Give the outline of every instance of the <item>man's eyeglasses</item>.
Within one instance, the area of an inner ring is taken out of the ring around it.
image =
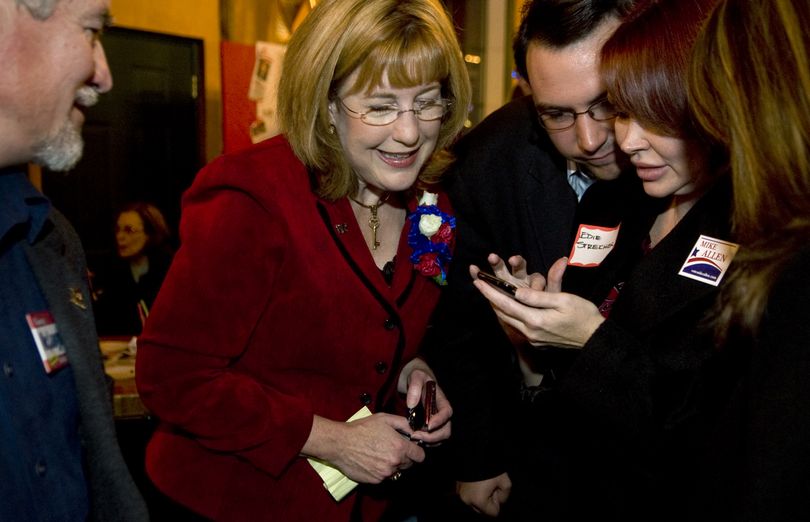
[[[411,109],[401,110],[397,105],[389,104],[371,107],[365,112],[359,112],[349,108],[342,99],[338,98],[343,107],[351,117],[358,118],[363,122],[369,125],[376,126],[383,126],[388,125],[397,120],[400,115],[409,112],[413,112],[416,117],[421,121],[433,121],[441,119],[449,111],[452,106],[452,100],[441,98],[423,101],[416,100]]]
[[[607,98],[603,98],[593,103],[584,111],[578,112],[568,110],[550,109],[537,112],[541,124],[545,129],[554,131],[563,130],[573,127],[578,116],[586,114],[592,119],[599,122],[612,120],[616,117],[618,112],[616,108],[609,102]]]

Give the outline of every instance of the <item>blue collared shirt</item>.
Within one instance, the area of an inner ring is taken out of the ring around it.
[[[567,181],[576,194],[578,202],[579,200],[580,202],[586,190],[597,180],[583,172],[575,162],[568,161],[567,166]]]
[[[48,310],[48,306],[25,254],[24,243],[34,244],[46,223],[50,207],[49,201],[30,184],[24,173],[0,169],[0,478],[0,520],[20,522],[35,521],[82,521],[87,519],[89,504],[80,443],[78,408],[73,373],[69,365],[51,374],[46,373],[25,317],[27,313]]]

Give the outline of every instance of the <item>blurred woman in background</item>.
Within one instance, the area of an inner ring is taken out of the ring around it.
[[[136,336],[140,334],[145,320],[163,282],[172,258],[172,249],[170,245],[170,232],[162,213],[153,205],[143,202],[133,202],[122,207],[116,215],[115,229],[116,256],[94,273],[93,283],[94,305],[97,327],[100,335],[117,335]]]

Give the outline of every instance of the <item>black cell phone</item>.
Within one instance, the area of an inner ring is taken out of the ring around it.
[[[423,430],[427,430],[432,415],[438,412],[436,400],[436,385],[435,381],[427,381],[424,388],[422,401],[408,411],[408,421],[410,426],[414,431]]]
[[[477,277],[483,281],[511,296],[514,297],[518,287],[511,283],[486,272],[479,271]]]

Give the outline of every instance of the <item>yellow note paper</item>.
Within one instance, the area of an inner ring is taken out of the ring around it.
[[[338,469],[327,462],[312,458],[308,458],[309,463],[322,478],[324,486],[336,501],[340,501],[354,489],[359,484],[346,476]],[[372,412],[365,406],[364,406],[348,419],[347,422],[351,422],[372,415]]]

